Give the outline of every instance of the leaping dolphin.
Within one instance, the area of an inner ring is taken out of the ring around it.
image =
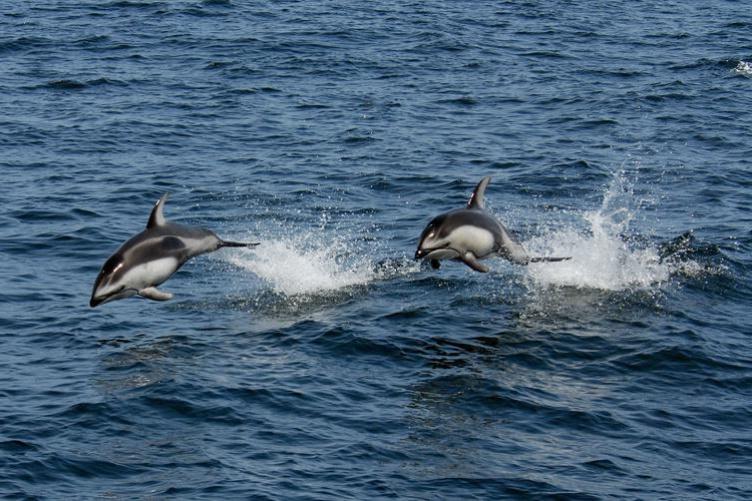
[[[90,301],[90,306],[95,307],[100,304],[137,295],[153,300],[164,301],[174,297],[171,293],[160,291],[156,287],[164,282],[188,260],[198,255],[215,251],[223,247],[253,247],[259,243],[242,243],[221,240],[214,232],[207,229],[186,226],[166,221],[163,213],[168,194],[164,194],[158,201],[152,210],[145,230],[126,241],[104,264],[95,282]]]
[[[572,259],[568,257],[530,257],[523,247],[513,236],[505,226],[484,209],[484,193],[492,177],[486,176],[477,185],[469,200],[466,208],[452,210],[434,218],[423,231],[415,255],[416,259],[428,259],[435,270],[440,267],[440,260],[452,259],[461,261],[474,270],[480,272],[488,272],[489,268],[478,261],[493,256],[500,256],[514,263],[524,265],[533,262],[552,262]]]

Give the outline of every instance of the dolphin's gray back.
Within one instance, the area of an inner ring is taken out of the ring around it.
[[[181,225],[176,223],[169,222],[165,224],[147,231],[152,231],[156,234],[164,236],[175,236],[182,239],[199,240],[207,238],[211,238],[219,242],[219,238],[211,231],[203,228],[190,226]]]
[[[121,256],[123,260],[132,266],[164,258],[174,258],[178,263],[178,267],[192,257],[215,249],[220,241],[213,232],[201,228],[185,226],[173,223],[168,223],[163,225],[149,228],[136,235],[124,243],[116,253]]]

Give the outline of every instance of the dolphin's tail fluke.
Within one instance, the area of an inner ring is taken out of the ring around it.
[[[531,263],[546,262],[557,262],[569,260],[571,259],[571,255],[570,257],[534,257],[530,258],[529,262]]]
[[[250,248],[258,246],[260,244],[259,242],[251,243],[247,243],[228,241],[221,241],[219,247],[219,248],[226,247],[245,247]]]

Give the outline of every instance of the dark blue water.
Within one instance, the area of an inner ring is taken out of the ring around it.
[[[7,498],[172,498],[367,499],[494,499],[513,496],[742,499],[752,498],[752,316],[752,197],[752,13],[741,2],[372,2],[350,6],[340,2],[134,1],[8,1],[0,7],[0,489]],[[193,260],[161,287],[176,297],[165,304],[134,298],[89,309],[89,293],[100,266],[121,243],[144,227],[153,202],[168,191],[167,218],[212,228],[225,238],[259,240],[258,249],[225,250]],[[569,262],[518,267],[497,259],[487,275],[452,262],[435,271],[411,261],[419,233],[432,216],[464,204],[477,180],[494,175],[486,197],[492,209],[532,252],[575,255]]]

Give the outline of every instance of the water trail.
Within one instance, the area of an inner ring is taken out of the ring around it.
[[[537,263],[529,265],[528,276],[534,285],[547,287],[559,286],[616,291],[628,289],[645,289],[667,281],[672,273],[672,264],[662,260],[658,248],[645,242],[639,243],[624,239],[638,211],[634,206],[634,195],[624,175],[616,176],[606,191],[601,206],[597,210],[585,212],[579,216],[582,221],[580,225],[572,224],[550,230],[524,243],[532,255],[572,256],[572,260],[555,263]]]
[[[362,249],[354,239],[350,241],[334,238],[325,231],[311,231],[307,233],[294,232],[294,237],[261,238],[262,242],[257,248],[239,251],[227,257],[231,263],[241,268],[252,272],[270,286],[273,292],[286,296],[314,295],[330,293],[351,287],[365,285],[378,280],[382,280],[417,271],[419,265],[406,258],[402,259],[375,261],[372,252]]]
[[[342,246],[337,244],[330,246],[303,246],[301,242],[283,238],[263,242],[254,250],[231,256],[230,261],[237,266],[251,271],[271,286],[273,291],[286,296],[327,292],[350,286],[365,284],[375,278],[373,267],[367,258],[351,263],[346,263],[342,256]]]

